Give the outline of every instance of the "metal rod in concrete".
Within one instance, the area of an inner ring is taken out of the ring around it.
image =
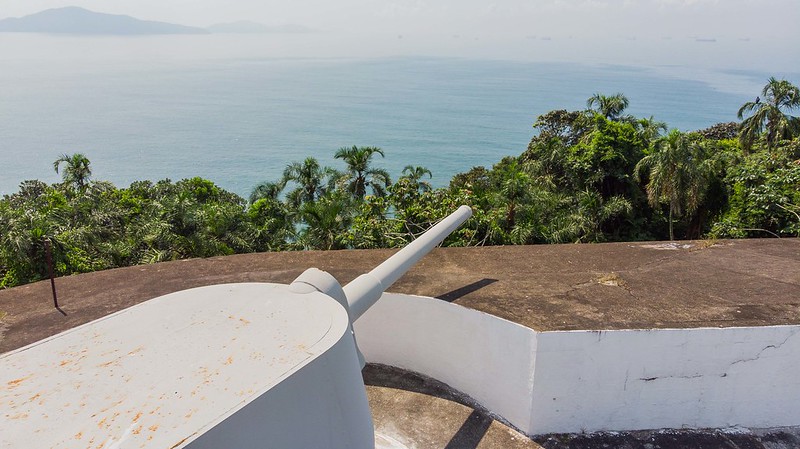
[[[55,284],[54,279],[54,272],[52,255],[51,242],[50,238],[45,238],[44,242],[46,261],[48,268],[48,272],[50,280],[51,286],[54,305],[55,308],[60,310],[57,297]]]

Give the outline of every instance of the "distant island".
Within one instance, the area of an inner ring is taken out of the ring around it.
[[[299,34],[316,32],[312,29],[301,25],[289,24],[284,25],[270,26],[255,22],[249,21],[235,21],[237,22],[223,23],[208,26],[207,30],[213,33],[242,34],[271,34],[275,33],[292,34]]]
[[[296,34],[311,33],[317,31],[301,25],[291,24],[270,26],[250,21],[239,21],[215,24],[205,28],[187,26],[163,22],[142,20],[126,15],[116,15],[96,12],[72,6],[47,10],[19,18],[0,19],[0,32],[15,32],[90,35],[153,35],[176,34],[208,34],[212,33],[229,34]]]
[[[146,21],[123,15],[116,15],[94,12],[78,7],[64,7],[44,11],[19,18],[9,18],[0,20],[0,32],[20,32],[66,34],[91,35],[130,35],[187,34],[210,34],[208,30],[201,28],[154,21]]]

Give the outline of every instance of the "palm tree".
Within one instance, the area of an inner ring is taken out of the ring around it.
[[[647,144],[660,137],[662,132],[667,131],[667,125],[665,122],[656,120],[652,115],[648,118],[642,118],[637,120],[634,124],[639,134]]]
[[[263,181],[255,186],[252,190],[249,197],[249,203],[253,204],[260,199],[269,198],[267,199],[277,200],[281,192],[285,186],[285,182],[281,181],[277,182]]]
[[[507,230],[514,229],[516,222],[516,215],[518,203],[525,200],[529,189],[530,179],[528,175],[521,171],[513,171],[510,175],[502,184],[500,191],[502,197],[507,206],[506,213],[506,224]]]
[[[300,207],[299,214],[306,225],[300,232],[298,242],[304,249],[318,249],[325,250],[342,249],[346,247],[345,237],[352,221],[352,209],[349,204],[352,200],[344,193],[340,191],[333,191],[313,202],[306,202]]]
[[[324,194],[327,189],[326,182],[326,177],[329,180],[335,177],[337,172],[331,168],[327,167],[321,167],[316,159],[312,157],[308,157],[302,163],[298,162],[294,162],[288,165],[284,171],[282,183],[292,181],[299,186],[288,194],[289,200],[297,205],[301,203],[312,202]]]
[[[248,221],[254,225],[253,244],[256,251],[273,251],[285,248],[287,242],[291,241],[296,231],[290,212],[286,204],[273,197],[264,197],[252,202],[247,210]]]
[[[366,194],[367,187],[370,187],[376,196],[385,196],[385,188],[389,186],[391,182],[388,172],[384,169],[374,168],[370,166],[374,154],[378,154],[384,158],[384,151],[377,147],[360,147],[352,146],[351,148],[345,147],[341,148],[335,153],[334,158],[341,159],[347,164],[347,172],[349,179],[347,189],[356,199],[362,199]]]
[[[432,177],[432,172],[425,167],[408,165],[403,168],[402,173],[403,177],[416,186],[418,192],[427,192],[431,190],[431,186],[429,182],[421,180],[426,174],[430,180]]]
[[[611,96],[607,96],[597,93],[587,100],[587,106],[590,110],[594,110],[602,115],[609,120],[618,120],[621,116],[622,112],[629,106],[629,100],[621,92]]]
[[[53,168],[58,174],[61,163],[66,163],[62,173],[62,178],[65,183],[74,185],[78,190],[82,190],[91,176],[90,162],[86,156],[80,153],[75,153],[71,155],[63,154],[53,162]]]
[[[775,143],[783,139],[789,139],[800,133],[800,118],[791,116],[787,112],[800,107],[800,89],[786,80],[778,80],[771,76],[762,91],[763,98],[757,97],[755,101],[745,103],[739,110],[737,115],[740,120],[747,114],[752,114],[741,122],[740,129],[740,138],[743,148],[747,152],[766,127],[766,140],[768,148],[772,149]]]
[[[657,140],[654,144],[652,153],[641,159],[635,168],[636,174],[641,183],[643,170],[648,172],[648,181],[646,188],[649,204],[653,207],[666,203],[669,207],[669,234],[670,240],[674,240],[673,222],[675,216],[681,216],[684,211],[688,214],[693,213],[700,204],[707,182],[707,177],[702,154],[702,148],[686,134],[682,133],[678,130],[672,130],[668,135]]]

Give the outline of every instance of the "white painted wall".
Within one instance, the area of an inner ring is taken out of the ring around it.
[[[592,431],[743,426],[750,427],[800,426],[800,325],[749,328],[544,332],[540,333],[499,318],[439,300],[406,295],[387,294],[354,325],[359,346],[368,361],[397,366],[430,376],[466,393],[528,434]]]
[[[382,298],[353,325],[357,342],[367,361],[395,366],[424,374],[441,381],[469,395],[491,410],[496,412],[520,428],[526,429],[531,419],[530,399],[533,383],[534,359],[536,334],[523,326],[477,311],[436,299],[398,294],[384,294]]]
[[[540,332],[536,360],[537,364],[530,429],[537,433],[609,430],[624,430],[689,427],[693,428],[741,426],[757,428],[800,425],[800,326],[777,326],[750,328],[715,328],[586,332]]]

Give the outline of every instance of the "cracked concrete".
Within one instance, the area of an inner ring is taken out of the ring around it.
[[[764,239],[723,241],[709,247],[703,242],[681,242],[684,247],[668,250],[653,249],[652,243],[626,243],[455,248],[439,248],[424,258],[389,290],[394,292],[438,297],[539,330],[626,329],[761,326],[800,323],[800,239]],[[233,256],[186,260],[118,269],[61,278],[56,283],[65,317],[53,309],[49,281],[0,291],[0,310],[9,313],[4,320],[8,332],[0,339],[0,352],[19,347],[148,299],[187,288],[229,282],[290,282],[309,266],[329,271],[344,284],[388,258],[395,250],[344,250],[246,254]],[[615,272],[625,283],[624,287],[599,284],[598,275]]]
[[[393,286],[390,291],[440,298],[542,331],[546,330],[722,327],[788,325],[800,324],[800,243],[797,239],[732,241],[709,247],[688,241],[690,247],[662,250],[637,243],[436,249]],[[395,251],[389,250],[267,253],[190,260],[125,268],[57,279],[56,283],[65,317],[53,309],[48,281],[0,291],[0,310],[9,313],[3,321],[8,330],[0,339],[0,352],[13,349],[157,296],[197,286],[231,282],[289,282],[309,266],[327,270],[344,283],[378,264]],[[544,447],[590,448],[605,440],[603,435],[581,447],[582,435],[563,446],[553,446],[551,441],[539,440]],[[616,272],[627,288],[599,284],[597,275]],[[655,446],[648,439],[627,447],[652,449],[658,447],[737,447],[722,445]],[[754,349],[754,361],[789,341],[793,333],[783,342]],[[474,419],[483,428],[485,419]],[[418,448],[434,447],[419,443]],[[462,426],[472,418],[464,417]]]
[[[650,382],[658,380],[669,379],[695,379],[705,377],[704,375],[700,374],[695,375],[671,376],[662,376],[643,378],[638,379],[645,382]]]
[[[782,342],[774,345],[768,345],[759,351],[755,356],[751,358],[743,359],[732,362],[728,368],[728,370],[737,364],[751,362],[759,360],[764,353],[765,352],[771,349],[778,349],[785,345],[789,340],[798,335],[800,331],[795,331],[791,332]],[[721,377],[725,377],[727,374],[727,369],[726,372],[721,375]]]
[[[583,434],[557,434],[537,436],[533,438],[545,449],[796,449],[800,448],[800,428],[752,429],[738,427],[726,429],[675,430],[653,430],[630,432],[606,432]]]
[[[383,365],[369,364],[363,373],[376,429],[377,449],[560,449],[800,449],[800,427],[758,429],[735,427],[723,429],[661,429],[624,432],[602,432],[571,434],[554,434],[536,435],[530,438],[503,423],[469,397],[443,383],[419,374]]]

